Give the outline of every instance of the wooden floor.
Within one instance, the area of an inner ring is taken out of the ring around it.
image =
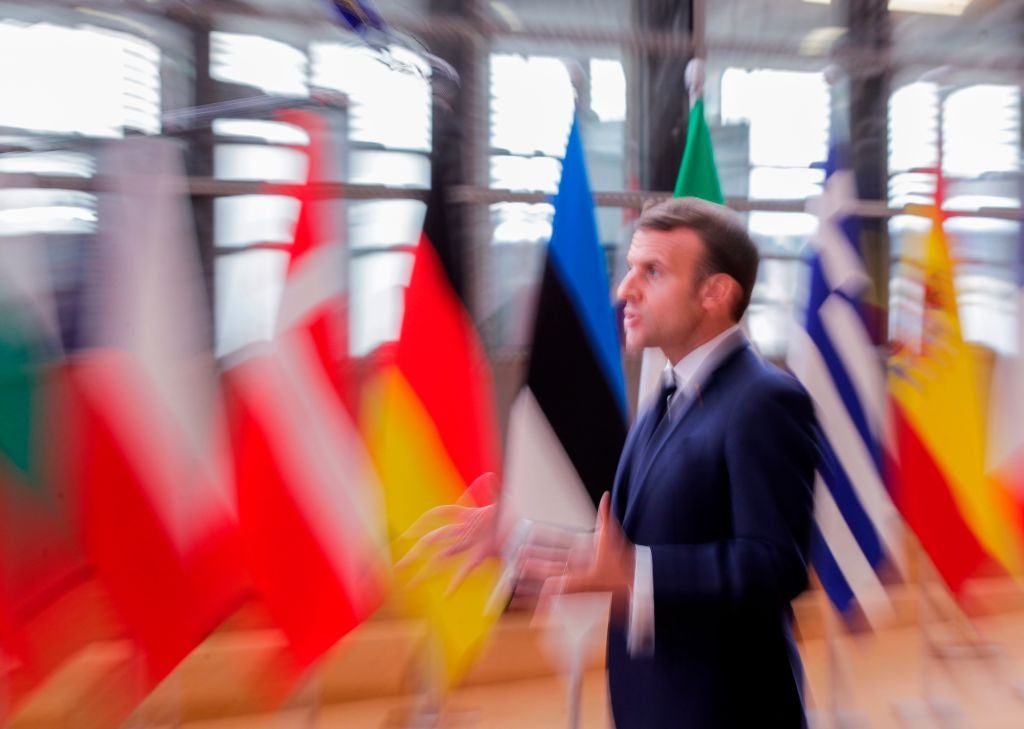
[[[822,727],[964,727],[992,729],[1022,729],[1024,719],[1024,614],[1007,614],[975,619],[980,639],[967,645],[939,638],[937,646],[950,656],[938,657],[924,647],[920,631],[913,627],[890,630],[857,638],[843,637],[838,643],[847,682],[837,682],[841,690],[833,690],[826,640],[807,641],[801,648],[808,674],[808,705]],[[838,705],[847,711],[836,711],[831,697],[839,698]],[[836,716],[847,721],[836,723]]]
[[[281,711],[267,712],[254,708],[252,684],[247,675],[280,647],[280,635],[252,616],[234,622],[202,645],[128,720],[129,729],[387,729],[401,727],[433,727],[507,729],[554,729],[568,726],[568,686],[548,656],[548,633],[527,615],[505,615],[463,687],[449,696],[439,717],[414,704],[410,678],[421,633],[417,623],[384,615],[359,628],[323,661],[316,679]],[[975,618],[971,645],[962,646],[962,622],[933,622],[933,642],[946,656],[927,650],[915,622],[914,591],[893,592],[900,627],[854,635],[823,617],[832,614],[813,594],[802,597],[796,607],[807,680],[806,701],[814,729],[947,727],[989,729],[1024,729],[1024,592],[1015,584],[1007,589],[986,591],[980,604],[990,611]],[[70,663],[14,718],[13,729],[109,729],[104,713],[119,697],[110,678],[129,665],[125,645],[98,645]],[[611,729],[600,635],[600,628],[583,683],[580,726],[589,729]],[[838,635],[830,652],[826,634]]]
[[[847,683],[835,679],[824,638],[807,641],[801,645],[808,677],[807,700],[813,728],[949,727],[987,729],[1024,728],[1024,694],[1020,693],[1024,680],[1024,615],[1003,615],[976,620],[978,629],[999,651],[987,657],[965,656],[945,660],[925,659],[919,631],[914,627],[839,639],[838,660],[847,673]],[[189,729],[249,729],[366,728],[410,726],[472,727],[493,729],[566,728],[568,719],[567,682],[557,676],[470,687],[456,691],[447,703],[445,715],[438,722],[424,711],[418,724],[408,719],[408,699],[381,699],[354,701],[319,709],[315,714],[308,708],[294,708],[270,715],[188,723]],[[588,670],[583,687],[581,727],[597,729],[611,727],[603,669]],[[832,685],[840,686],[839,706],[832,706]]]

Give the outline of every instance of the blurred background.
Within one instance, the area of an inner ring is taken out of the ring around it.
[[[764,260],[745,325],[760,352],[782,364],[807,299],[807,266],[820,225],[807,203],[823,194],[830,139],[844,138],[859,190],[860,244],[869,280],[863,315],[880,359],[899,330],[915,330],[926,292],[901,256],[931,227],[911,206],[932,204],[941,172],[956,293],[962,336],[976,354],[984,402],[994,361],[1021,353],[1022,85],[1024,74],[1024,3],[1005,0],[379,0],[347,24],[334,3],[311,0],[134,0],[119,2],[0,2],[0,245],[28,247],[45,283],[11,267],[23,304],[48,296],[51,343],[67,356],[94,344],[80,312],[94,297],[98,242],[118,214],[101,203],[117,143],[152,137],[177,140],[183,156],[176,189],[188,202],[188,232],[165,241],[194,249],[197,287],[201,338],[220,366],[275,335],[302,201],[293,188],[307,181],[310,131],[276,116],[281,109],[315,110],[326,122],[336,164],[322,175],[344,243],[347,353],[363,372],[402,329],[403,299],[425,215],[433,154],[447,154],[449,196],[458,213],[449,231],[464,269],[463,297],[492,367],[499,433],[523,379],[565,147],[575,109],[581,126],[601,245],[612,285],[621,275],[633,222],[645,200],[671,195],[686,142],[692,94],[683,75],[691,58],[704,59],[704,108],[726,204],[742,214]],[[796,607],[808,675],[808,702],[817,726],[1024,726],[1024,599],[1014,578],[986,575],[940,615],[953,621],[954,656],[920,647],[925,581],[909,536],[909,580],[889,586],[895,617],[881,630],[836,615],[817,586]],[[414,656],[419,633],[386,606],[317,665],[317,679],[281,706],[265,707],[237,687],[273,622],[257,610],[241,611],[169,676],[129,719],[137,725],[261,726],[339,722],[346,726],[414,726],[401,709],[418,688]],[[562,726],[566,720],[565,688],[527,616],[502,617],[489,645],[449,702],[454,712],[435,720],[444,726]],[[114,721],[94,707],[124,682],[109,678],[132,663],[107,642],[84,659],[78,652],[23,694],[12,678],[0,690],[0,712],[15,726],[100,726]],[[584,685],[584,726],[609,726],[598,650]],[[434,117],[451,104],[462,129],[458,148],[440,148]],[[430,83],[439,58],[461,78],[455,101]],[[626,392],[635,412],[640,358],[625,354]],[[14,415],[4,427],[16,434],[30,427]]]
[[[861,196],[887,207],[868,220],[874,297],[881,309],[901,300],[901,273],[889,263],[914,223],[897,213],[906,202],[929,200],[940,124],[945,132],[944,172],[950,180],[946,207],[981,214],[957,220],[948,230],[964,263],[958,272],[966,338],[999,350],[1012,348],[1014,273],[1019,202],[1021,29],[1018,6],[1011,2],[866,3],[784,2],[711,3],[701,12],[679,3],[418,3],[383,1],[377,7],[393,27],[455,65],[463,81],[461,168],[473,312],[495,361],[514,360],[529,338],[531,298],[553,210],[541,194],[555,191],[575,93],[579,95],[592,187],[598,193],[671,190],[683,147],[689,104],[682,70],[696,51],[707,60],[705,103],[724,194],[744,215],[766,259],[748,324],[754,339],[768,356],[783,358],[802,254],[817,226],[803,202],[820,191],[834,111],[850,130]],[[296,210],[294,200],[255,191],[259,181],[296,181],[304,174],[300,156],[288,150],[298,139],[284,126],[225,110],[202,118],[205,128],[176,131],[195,122],[180,109],[266,95],[297,101],[335,92],[346,157],[337,179],[356,186],[346,201],[350,260],[352,350],[360,355],[398,334],[400,296],[425,208],[418,190],[429,183],[431,96],[427,64],[411,50],[393,44],[393,65],[337,25],[317,2],[10,4],[3,11],[5,79],[3,172],[87,179],[94,173],[89,141],[139,134],[173,134],[189,141],[189,174],[207,183],[197,201],[198,240],[212,289],[216,352],[221,356],[269,332],[287,254],[253,245],[287,241]],[[5,189],[4,234],[37,234],[72,270],[77,241],[97,228],[95,204],[87,190],[59,189],[49,182],[44,190]],[[600,235],[612,272],[638,203],[624,195],[598,195]],[[833,64],[848,76],[841,90],[830,86],[824,70]]]

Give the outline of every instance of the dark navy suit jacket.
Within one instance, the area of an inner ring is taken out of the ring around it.
[[[802,669],[792,636],[790,601],[806,587],[808,547],[812,523],[814,470],[819,456],[815,416],[810,398],[794,378],[762,359],[744,342],[703,379],[699,397],[690,396],[666,427],[655,429],[655,406],[641,414],[627,438],[612,493],[613,511],[631,542],[651,547],[655,612],[653,654],[643,658],[628,655],[624,630],[613,626],[609,631],[608,668],[613,715],[618,729],[673,727],[769,727],[776,729],[805,726],[802,698]]]

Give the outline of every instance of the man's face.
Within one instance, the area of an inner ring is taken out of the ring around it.
[[[701,300],[703,282],[697,282],[697,271],[705,253],[704,244],[694,231],[684,228],[668,231],[640,229],[634,234],[627,257],[629,268],[616,293],[625,302],[624,323],[627,348],[635,351],[647,347],[661,348],[674,363],[691,350],[699,338],[699,329],[706,313]]]

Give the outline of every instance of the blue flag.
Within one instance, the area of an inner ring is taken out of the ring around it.
[[[541,284],[526,381],[511,409],[504,490],[508,511],[516,516],[592,529],[596,505],[603,492],[611,488],[627,429],[627,406],[618,337],[604,253],[601,247],[578,121],[574,121],[570,132],[557,195],[550,242]]]
[[[329,0],[329,4],[337,17],[355,33],[362,35],[370,29],[383,32],[387,32],[387,26],[380,15],[368,0]]]

